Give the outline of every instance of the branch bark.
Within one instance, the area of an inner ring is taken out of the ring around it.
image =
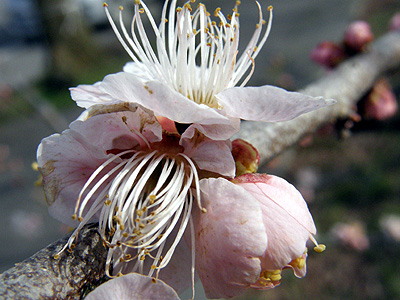
[[[259,151],[262,163],[267,161],[298,141],[303,136],[314,131],[324,123],[349,116],[352,112],[352,108],[357,102],[372,86],[378,77],[390,70],[400,66],[400,31],[386,35],[373,44],[369,52],[348,60],[327,76],[310,85],[302,91],[304,93],[338,100],[337,104],[302,116],[287,122],[269,124],[252,122],[243,122],[241,132],[234,137],[245,139],[254,145]],[[0,275],[0,298],[13,299],[80,299],[85,289],[91,285],[95,285],[104,275],[104,268],[106,256],[106,250],[97,231],[94,225],[83,228],[75,248],[69,252],[65,251],[58,260],[52,257],[67,243],[68,236],[54,243]]]
[[[314,96],[322,96],[328,99],[330,98],[339,101],[334,105],[305,114],[291,121],[277,123],[247,122],[242,122],[241,127],[241,131],[233,138],[240,138],[249,142],[258,149],[260,156],[261,164],[266,162],[280,153],[286,148],[293,145],[297,142],[305,135],[313,132],[319,127],[325,123],[347,117],[353,112],[353,108],[360,99],[373,85],[378,78],[391,69],[398,68],[400,64],[400,32],[398,31],[386,35],[372,44],[370,49],[367,53],[360,55],[348,60],[326,76],[308,86],[300,92]]]

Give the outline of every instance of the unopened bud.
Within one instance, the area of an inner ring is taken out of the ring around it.
[[[326,41],[319,44],[312,50],[311,55],[311,59],[320,65],[325,67],[329,69],[333,68],[345,59],[346,55],[342,47],[330,41]]]
[[[349,25],[345,33],[344,41],[346,46],[351,50],[357,52],[361,51],[375,38],[368,23],[364,21],[355,21]]]

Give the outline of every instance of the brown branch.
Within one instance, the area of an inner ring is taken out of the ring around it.
[[[294,120],[287,122],[266,124],[264,123],[246,122],[242,124],[242,130],[235,138],[242,138],[250,142],[259,149],[262,161],[268,160],[295,143],[303,136],[314,131],[321,125],[330,121],[349,116],[353,107],[364,93],[370,89],[377,78],[387,71],[400,65],[400,32],[386,35],[372,45],[369,52],[358,56],[344,63],[337,69],[324,78],[312,84],[301,92],[313,95],[318,95],[338,100],[338,103],[330,107],[304,115]],[[66,243],[68,236],[56,242],[19,264],[0,275],[0,298],[15,299],[79,299],[85,288],[97,282],[104,274],[104,269],[106,250],[95,228],[89,226],[82,230],[75,248],[71,252],[65,251],[57,261],[53,257]]]
[[[69,235],[55,242],[21,263],[17,263],[14,267],[6,271],[0,275],[0,299],[80,299],[85,290],[98,281],[104,276],[106,253],[106,249],[100,236],[97,232],[97,226],[89,225],[84,228],[80,233],[76,246],[73,250],[64,251],[57,260],[52,257],[68,242]]]

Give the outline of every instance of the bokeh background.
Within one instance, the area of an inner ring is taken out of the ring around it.
[[[1,0],[0,6],[0,273],[63,236],[68,228],[49,217],[42,189],[34,184],[40,176],[32,167],[36,153],[36,149],[42,138],[66,128],[81,112],[70,98],[68,88],[82,83],[90,84],[100,80],[107,74],[120,71],[129,58],[110,29],[100,0]],[[239,299],[400,299],[400,148],[399,115],[384,121],[363,120],[349,127],[349,120],[330,125],[288,150],[261,169],[266,172],[284,177],[299,188],[308,202],[318,228],[318,241],[327,244],[327,251],[321,254],[309,251],[308,274],[305,279],[298,280],[288,271],[284,271],[281,287],[265,293],[253,292]],[[371,24],[374,34],[378,37],[386,32],[390,17],[400,9],[399,0],[268,0],[261,3],[265,12],[268,5],[274,5],[273,29],[267,42],[256,61],[256,69],[249,85],[273,84],[292,90],[297,90],[326,74],[326,70],[310,61],[310,51],[323,40],[340,41],[348,24],[355,20],[366,20]],[[243,0],[240,9],[242,40],[244,45],[257,21],[257,8],[254,1]],[[132,15],[132,0],[109,0],[110,11],[117,17],[118,5],[125,5],[124,15],[128,21]],[[233,0],[214,1],[204,0],[210,12],[219,6],[228,14],[234,4]],[[395,71],[388,76],[397,97],[400,92],[400,73]],[[158,20],[163,0],[147,0],[147,4]]]

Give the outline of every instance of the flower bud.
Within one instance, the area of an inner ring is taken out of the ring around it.
[[[326,41],[319,44],[312,50],[311,55],[311,59],[320,65],[325,67],[329,69],[333,68],[337,65],[342,61],[343,61],[345,57],[345,53],[343,49],[338,45],[330,41]]]
[[[374,86],[369,94],[365,100],[363,107],[364,115],[366,118],[380,120],[385,120],[395,115],[398,110],[398,106],[396,98],[390,85],[385,79],[380,79]]]
[[[391,19],[389,23],[389,30],[391,31],[396,30],[400,30],[400,13],[398,13],[394,15]]]
[[[368,44],[375,38],[368,23],[364,21],[355,21],[349,25],[345,33],[344,41],[346,46],[351,50],[357,52],[362,51],[366,46]]]

